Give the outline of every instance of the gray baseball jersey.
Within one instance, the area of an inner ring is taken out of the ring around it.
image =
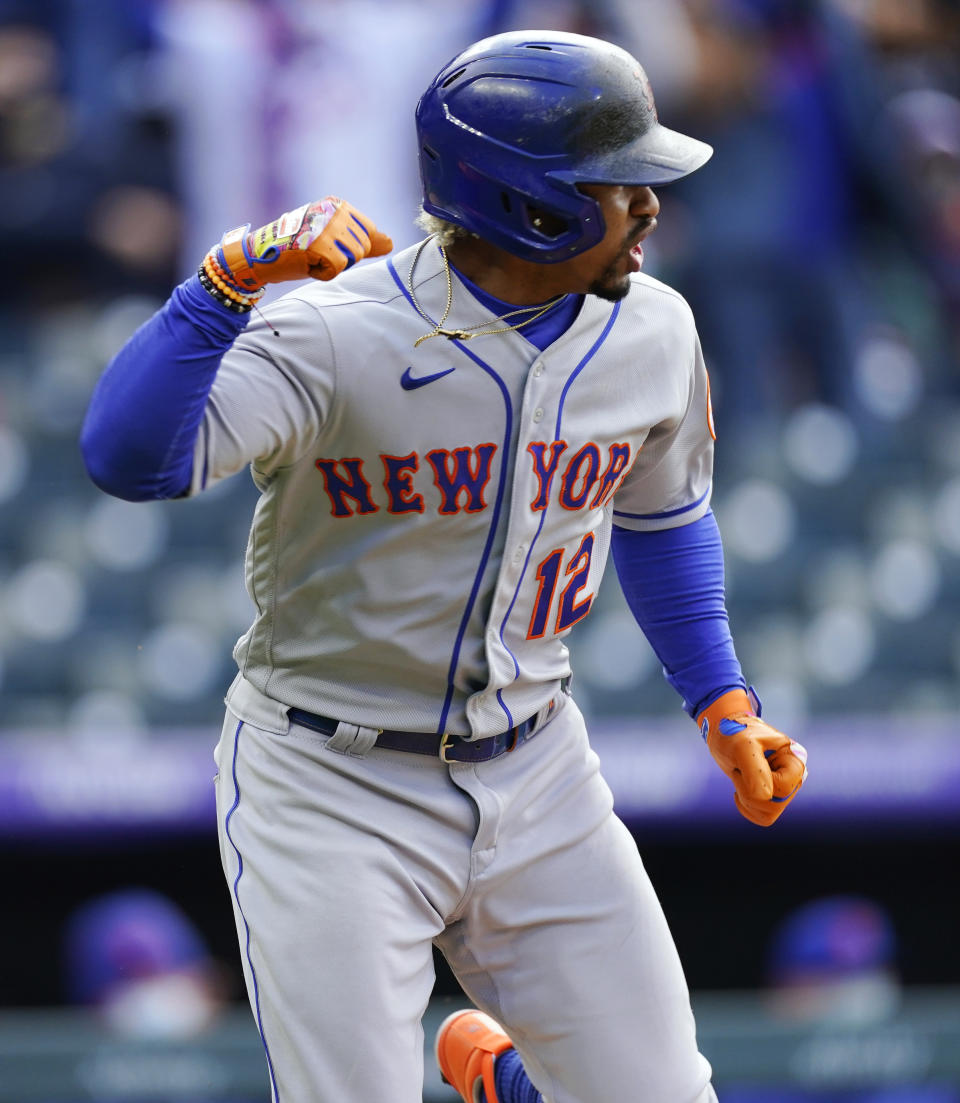
[[[646,274],[635,274],[630,295],[616,304],[588,295],[574,324],[542,353],[518,331],[454,342],[440,335],[413,346],[431,328],[415,308],[439,319],[448,291],[439,249],[425,248],[409,283],[415,248],[347,273],[330,283],[297,288],[266,309],[270,325],[254,320],[222,359],[196,448],[192,494],[250,464],[260,495],[246,557],[246,579],[257,617],[234,651],[243,678],[271,699],[361,725],[484,737],[518,724],[549,702],[570,670],[564,638],[591,608],[607,558],[611,525],[653,530],[696,521],[709,507],[712,459],[709,385],[691,313],[680,295]],[[494,318],[458,283],[448,326],[465,327]]]

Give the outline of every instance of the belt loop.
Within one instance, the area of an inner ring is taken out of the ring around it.
[[[537,715],[535,727],[530,734],[532,735],[538,730],[559,711],[569,693],[567,686],[569,683],[568,679],[566,684],[561,684],[561,689],[541,710]]]
[[[342,721],[337,724],[336,732],[329,739],[325,745],[328,749],[356,757],[364,757],[374,746],[382,730],[362,726],[354,725]]]
[[[553,698],[544,706],[537,715],[533,731],[539,730],[553,714],[560,703],[560,694],[558,694]]]

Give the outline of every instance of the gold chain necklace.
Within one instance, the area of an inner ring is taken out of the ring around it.
[[[442,335],[449,339],[466,340],[478,336],[499,334],[515,331],[535,321],[542,316],[566,296],[562,293],[538,308],[530,307],[519,308],[499,317],[475,324],[464,329],[447,329],[443,327],[452,307],[453,295],[453,286],[451,269],[444,246],[438,242],[438,247],[442,258],[447,287],[447,300],[442,316],[432,332],[419,337],[414,344],[415,348],[428,339]],[[434,324],[431,319],[421,307],[415,296],[413,278],[415,269],[424,248],[434,237],[429,237],[421,243],[412,261],[408,279],[411,302],[422,318],[429,323]],[[487,328],[522,313],[526,313],[536,308],[535,313],[516,324],[494,329]]]

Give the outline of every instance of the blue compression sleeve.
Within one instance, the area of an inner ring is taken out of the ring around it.
[[[181,497],[190,487],[195,444],[206,402],[222,357],[248,322],[249,314],[235,314],[215,302],[204,290],[195,275],[176,288],[164,307],[138,329],[111,361],[96,386],[83,425],[80,446],[92,482],[110,494],[133,502]]]
[[[727,689],[746,686],[731,637],[725,604],[723,553],[720,533],[711,510],[705,516],[690,524],[660,531],[642,532],[613,527],[612,552],[619,580],[630,608],[662,664],[667,681],[682,695],[686,712],[694,716]]]

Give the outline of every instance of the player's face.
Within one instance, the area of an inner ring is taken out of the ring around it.
[[[603,214],[606,230],[604,237],[597,245],[567,263],[576,271],[586,292],[611,301],[623,298],[629,291],[631,274],[640,270],[642,259],[641,243],[656,227],[660,205],[655,193],[647,186],[595,185],[580,185],[580,190],[596,200]]]

